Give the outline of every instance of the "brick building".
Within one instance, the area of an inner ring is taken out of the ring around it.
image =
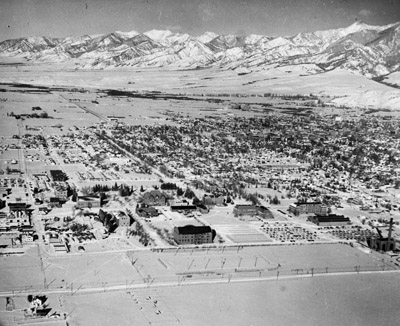
[[[174,237],[175,241],[179,244],[198,244],[213,243],[213,230],[208,226],[199,226],[187,225],[182,227],[174,227]]]
[[[270,218],[270,219],[274,218],[273,214],[271,213],[269,209],[263,206],[257,205],[236,205],[234,208],[233,212],[235,217],[242,216],[255,216],[255,215],[259,216],[263,218]]]
[[[327,215],[328,213],[328,207],[322,203],[318,202],[298,202],[289,205],[289,212],[293,213],[295,215],[308,214]]]

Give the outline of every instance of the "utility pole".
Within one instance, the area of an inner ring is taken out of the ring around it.
[[[242,257],[239,257],[240,260],[239,261],[238,267],[239,269],[242,261]]]

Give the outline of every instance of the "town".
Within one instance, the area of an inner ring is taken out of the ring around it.
[[[31,111],[43,111],[40,115],[23,112],[16,114],[7,107],[13,98],[4,101],[7,109],[3,114],[8,127],[2,129],[0,185],[0,254],[13,260],[10,268],[22,274],[18,279],[3,277],[3,290],[25,292],[61,290],[71,295],[99,290],[132,289],[141,284],[148,287],[164,284],[203,282],[207,279],[226,280],[306,275],[341,271],[350,272],[397,270],[400,266],[400,256],[398,252],[400,209],[399,173],[400,147],[399,121],[367,112],[346,116],[321,108],[319,101],[295,112],[264,106],[265,110],[247,105],[245,110],[239,105],[218,104],[223,110],[204,110],[201,116],[175,110],[161,110],[153,123],[127,123],[123,112],[109,117],[95,107],[111,99],[83,93],[83,100],[77,100],[78,94],[70,90],[53,93],[64,101],[63,107],[85,113],[85,119],[76,124],[62,118],[63,111],[58,107],[32,105]],[[38,307],[25,313],[21,318],[63,318],[65,311],[60,303],[52,310]],[[35,279],[21,281],[25,274],[16,258],[30,252]],[[93,270],[90,275],[79,275],[67,266],[71,264]],[[299,258],[294,258],[287,250],[295,250],[300,256],[314,253],[316,257],[306,263]],[[304,99],[280,98],[288,106],[293,101],[302,106]],[[319,260],[327,252],[336,257],[329,262]],[[117,257],[128,262],[109,265],[108,260]],[[111,98],[115,102],[122,100],[132,104],[125,95]],[[270,250],[272,256],[265,258],[263,248]],[[163,311],[155,304],[157,316]]]

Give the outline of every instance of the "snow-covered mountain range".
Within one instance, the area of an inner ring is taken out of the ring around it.
[[[273,64],[284,65],[307,64],[315,64],[323,70],[344,69],[363,75],[369,78],[386,75],[400,70],[400,22],[384,26],[371,26],[359,21],[349,27],[308,33],[302,33],[289,37],[274,37],[259,35],[240,36],[236,35],[219,35],[209,32],[197,37],[164,30],[152,30],[144,33],[132,32],[116,32],[104,35],[86,35],[78,37],[57,38],[41,37],[27,37],[3,41],[0,45],[0,55],[22,56],[29,60],[45,62],[58,62],[73,61],[79,69],[100,69],[120,67],[169,67],[173,69],[192,69],[215,66],[224,69],[247,71],[263,70],[265,66]]]

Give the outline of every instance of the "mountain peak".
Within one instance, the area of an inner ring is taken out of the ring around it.
[[[353,33],[368,29],[371,30],[371,29],[375,30],[380,29],[380,26],[375,26],[369,25],[365,23],[361,20],[358,20],[346,28],[344,28],[345,31],[349,33]]]
[[[169,30],[160,30],[154,29],[143,33],[143,34],[147,36],[156,41],[164,40],[165,39],[174,34]]]
[[[125,32],[117,31],[113,33],[116,34],[120,36],[121,38],[125,39],[129,39],[134,37],[138,35],[139,33],[136,31],[133,30],[129,32]]]
[[[197,37],[197,40],[205,44],[206,43],[210,42],[210,41],[219,36],[218,34],[211,32],[208,31],[203,34]]]

